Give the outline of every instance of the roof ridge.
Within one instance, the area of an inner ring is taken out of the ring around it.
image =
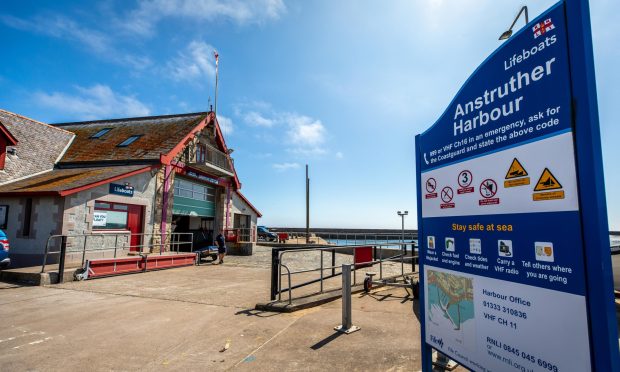
[[[2,109],[0,109],[0,112],[4,112],[5,113],[19,118],[28,120],[34,123],[35,123],[53,128],[60,131],[73,135],[75,135],[74,133],[50,124],[44,123],[34,119],[15,113]]]
[[[204,112],[198,112],[179,114],[160,115],[152,116],[133,117],[125,118],[106,119],[86,121],[78,122],[74,122],[54,123],[53,126],[59,127],[63,126],[80,125],[97,124],[119,122],[128,121],[135,120],[133,121],[156,119],[179,117],[193,116],[198,115],[209,115],[210,111]]]

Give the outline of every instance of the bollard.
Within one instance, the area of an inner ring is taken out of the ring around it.
[[[347,265],[343,264],[342,267],[342,324],[334,328],[337,331],[342,333],[349,334],[354,332],[360,330],[360,328],[356,326],[352,325],[352,311],[351,307],[352,303],[351,292],[351,265]]]
[[[67,237],[68,236],[64,235],[61,238],[61,244],[59,261],[58,282],[60,284],[62,284],[64,279],[65,257],[66,255],[67,241]]]

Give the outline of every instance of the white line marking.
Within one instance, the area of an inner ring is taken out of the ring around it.
[[[38,340],[25,344],[13,347],[13,349],[19,349],[25,346],[31,345],[35,345],[41,343],[42,343],[49,340],[53,338],[53,337],[50,336],[43,339]]]

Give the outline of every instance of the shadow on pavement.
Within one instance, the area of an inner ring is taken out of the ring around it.
[[[328,344],[342,335],[344,333],[336,332],[331,335],[311,346],[310,348],[314,350],[317,350]]]
[[[235,315],[239,315],[254,316],[262,318],[266,318],[276,316],[281,314],[278,313],[265,311],[253,309],[245,309],[247,310],[242,310],[235,313]]]

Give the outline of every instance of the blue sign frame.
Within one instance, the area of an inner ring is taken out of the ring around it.
[[[610,257],[609,238],[600,137],[591,32],[588,0],[566,0],[556,4],[552,8],[563,6],[567,32],[572,114],[572,127],[574,135],[581,233],[584,248],[584,258],[585,292],[586,296],[592,371],[620,371],[620,356],[618,350],[618,334],[613,289],[613,276]],[[422,171],[424,165],[426,152],[422,150],[421,137],[417,134],[415,142],[418,225],[421,256],[426,254],[426,237],[422,209],[423,202]],[[422,355],[422,371],[432,371],[431,347],[427,342],[426,328],[424,323],[426,319],[424,271],[424,260],[420,259],[420,299]],[[520,32],[529,32],[533,24],[541,21],[539,17],[527,25],[498,49],[505,48]],[[449,356],[458,361],[455,356]]]

